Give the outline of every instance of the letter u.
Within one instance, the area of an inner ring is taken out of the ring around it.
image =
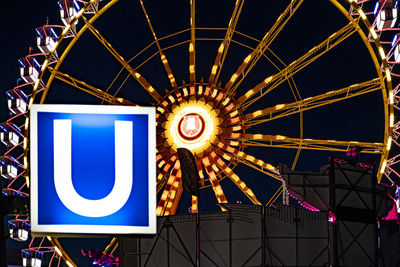
[[[115,180],[114,185],[111,191],[106,197],[96,200],[91,200],[84,198],[77,193],[73,185],[72,179],[71,148],[71,120],[54,120],[54,180],[56,191],[62,203],[71,211],[82,216],[91,217],[103,217],[113,214],[122,208],[128,200],[132,191],[133,177],[133,169],[132,165],[133,155],[133,127],[131,121],[115,121]],[[93,190],[96,190],[94,185]]]

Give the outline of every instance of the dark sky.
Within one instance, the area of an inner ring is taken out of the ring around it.
[[[31,1],[25,0],[16,0],[3,3],[1,21],[1,74],[0,121],[6,120],[9,112],[6,105],[5,91],[15,87],[18,76],[18,68],[17,59],[27,54],[30,46],[37,50],[35,46],[36,38],[34,28],[45,24],[48,19],[49,24],[61,24],[57,3],[52,0]],[[382,141],[383,133],[383,108],[380,92],[367,95],[304,113],[304,136],[311,138],[365,141]],[[340,88],[376,77],[371,60],[361,40],[356,34],[348,40],[294,77],[296,83],[303,98]],[[346,20],[329,2],[330,1],[306,1],[276,40],[272,43],[271,47],[287,65],[346,24]],[[124,58],[128,59],[137,53],[153,40],[138,1],[122,1],[97,21],[95,25]],[[88,31],[72,50],[62,66],[61,70],[100,88],[106,88],[118,72],[121,66]],[[144,1],[158,38],[189,27],[189,1]],[[237,30],[258,39],[262,37],[284,8],[287,1],[263,1],[247,0],[238,23]],[[197,1],[196,24],[200,27],[226,27],[233,9],[234,1],[222,0],[220,1]],[[238,167],[237,172],[259,197],[265,203],[277,183],[250,168]],[[82,103],[99,104],[97,100],[59,82],[54,82],[46,103]],[[207,81],[220,41],[197,41],[197,78],[204,77]],[[250,129],[249,133],[277,134],[299,137],[299,115],[294,116]],[[178,83],[189,80],[188,71],[188,51],[187,44],[165,51]],[[170,87],[158,55],[138,70],[161,92]],[[248,148],[247,152],[272,164],[284,163],[290,166],[296,151],[280,149]],[[221,76],[224,85],[248,53],[248,49],[232,44],[228,53]],[[251,107],[249,112],[261,108],[294,101],[287,82]],[[239,88],[239,95],[277,71],[263,58]],[[318,170],[320,166],[327,163],[329,155],[345,156],[337,153],[306,151],[301,153],[298,168],[304,170]],[[121,90],[120,95],[143,105],[148,105],[150,99],[132,78]],[[243,195],[228,181],[224,180],[222,184],[230,201],[243,200]],[[224,37],[224,31],[198,31],[198,37]],[[163,48],[174,43],[188,39],[188,33],[181,37],[160,43]],[[210,190],[203,197],[211,202],[215,201]],[[256,42],[237,37],[241,41],[249,45],[255,46]],[[139,57],[132,65],[136,66],[144,59]],[[187,204],[179,210],[185,212]],[[188,196],[184,195],[182,199],[187,200]],[[366,160],[371,156],[366,156],[362,158]],[[154,53],[154,48],[147,55]]]
[[[58,13],[56,1],[49,1],[49,0],[37,2],[33,1],[19,0],[4,3],[3,9],[5,14],[0,19],[3,26],[1,29],[1,47],[3,52],[1,58],[2,63],[1,66],[1,75],[0,79],[2,94],[3,97],[0,98],[0,119],[3,121],[8,118],[8,111],[6,104],[5,91],[11,89],[16,85],[16,81],[18,77],[18,64],[17,60],[27,54],[30,46],[35,48],[35,34],[34,29],[39,26],[45,24],[48,17],[56,20]]]

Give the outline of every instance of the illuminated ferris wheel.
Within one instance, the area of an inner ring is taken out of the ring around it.
[[[389,155],[392,143],[397,144],[398,129],[393,110],[397,108],[399,85],[392,91],[392,77],[397,77],[396,68],[400,60],[400,44],[397,32],[397,1],[321,1],[318,14],[314,14],[312,1],[292,0],[285,4],[276,4],[275,11],[259,9],[257,5],[240,0],[215,11],[222,23],[216,26],[200,25],[213,17],[212,11],[201,13],[208,8],[193,0],[186,7],[188,16],[181,16],[184,23],[171,18],[173,10],[164,13],[167,19],[151,19],[164,9],[141,0],[134,5],[121,0],[98,1],[62,0],[58,2],[62,25],[45,25],[36,29],[38,53],[32,53],[19,60],[21,80],[15,88],[7,91],[8,107],[12,114],[9,120],[1,125],[1,141],[8,147],[1,159],[1,176],[9,181],[2,194],[23,196],[29,196],[29,110],[32,103],[99,103],[113,105],[154,105],[157,111],[157,191],[159,195],[157,216],[175,215],[183,196],[181,163],[177,152],[178,148],[188,148],[194,155],[203,199],[224,203],[235,200],[237,194],[255,205],[269,205],[283,195],[283,202],[288,203],[286,188],[277,168],[278,163],[283,162],[293,169],[304,168],[321,157],[325,159],[334,152],[342,156],[353,147],[376,159],[377,176],[379,181],[384,177],[393,183],[399,179],[396,169],[398,155]],[[12,239],[20,241],[30,240],[29,247],[23,252],[24,266],[40,266],[44,254],[49,254],[47,265],[56,264],[62,259],[70,266],[76,266],[63,248],[61,241],[54,237],[29,239],[29,217],[18,216],[8,222]],[[126,39],[124,29],[118,29],[122,36],[116,37],[110,24],[125,25],[126,16],[117,16],[132,7],[142,24],[136,27],[127,26],[135,37],[136,46],[133,52],[121,43]],[[304,29],[324,16],[324,7],[334,10],[335,23],[318,34]],[[199,204],[197,196],[192,196],[189,205],[192,212],[198,212]],[[266,24],[252,21],[253,16],[267,13]],[[115,237],[104,251],[112,254],[117,245]],[[166,23],[179,24],[182,28],[165,27]],[[349,75],[349,69],[356,69],[357,76]],[[104,55],[111,63],[99,63]],[[249,28],[251,33],[244,32],[240,26],[243,19],[243,29]],[[238,190],[234,198],[229,196],[233,189]]]

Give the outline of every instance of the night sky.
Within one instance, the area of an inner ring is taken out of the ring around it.
[[[15,87],[18,76],[17,59],[26,55],[32,46],[37,53],[35,29],[49,21],[49,24],[61,24],[57,2],[52,0],[31,1],[15,0],[3,3],[1,20],[1,75],[0,120],[5,121],[9,116],[4,92]],[[384,130],[382,97],[379,91],[367,95],[326,106],[304,113],[304,136],[309,138],[382,142]],[[373,64],[361,39],[355,34],[294,77],[302,99],[377,77]],[[296,59],[346,24],[346,18],[327,1],[305,1],[293,18],[270,47],[287,65]],[[129,59],[154,41],[138,1],[121,1],[98,20],[94,25],[125,59]],[[60,70],[100,88],[107,88],[122,67],[88,30],[69,53]],[[188,1],[144,1],[156,34],[160,37],[189,28],[190,9]],[[247,0],[245,4],[236,29],[259,40],[274,22],[289,1],[263,1]],[[233,9],[234,1],[223,0],[219,1],[197,1],[196,26],[226,28]],[[265,203],[278,184],[266,176],[248,167],[238,166],[235,170],[256,194],[261,202]],[[46,103],[101,104],[98,100],[58,81],[54,81]],[[207,81],[220,41],[196,41],[197,82],[202,76]],[[299,137],[299,114],[251,128],[248,133],[276,134]],[[178,84],[189,80],[188,44],[169,49],[165,52]],[[155,57],[137,70],[161,93],[171,89],[159,57]],[[284,163],[290,167],[295,156],[296,150],[258,148],[247,148],[247,153],[274,165]],[[262,58],[238,89],[239,96],[269,76],[278,71],[266,60]],[[294,98],[286,82],[250,107],[248,112],[282,103],[294,102]],[[249,50],[233,43],[230,48],[220,78],[224,85],[245,57],[249,54]],[[327,164],[329,155],[346,156],[342,153],[302,151],[297,169],[318,171],[320,166]],[[119,95],[142,105],[149,105],[151,99],[131,77],[121,89]],[[229,202],[249,202],[233,183],[226,179],[221,182]],[[205,210],[215,209],[213,193],[209,189],[201,194]],[[160,46],[165,47],[190,38],[189,31],[175,39],[162,41]],[[196,36],[223,38],[224,31],[199,31]],[[131,62],[135,67],[156,51],[154,47]],[[185,194],[181,197],[184,201],[178,212],[187,212],[189,196]],[[238,40],[255,47],[257,42],[235,35]],[[127,72],[123,72],[122,77],[115,83],[120,85]],[[361,158],[366,161],[373,156],[367,155]],[[114,93],[119,86],[113,86],[110,91]]]

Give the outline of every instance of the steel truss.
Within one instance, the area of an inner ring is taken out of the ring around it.
[[[298,200],[304,207],[329,213],[329,223],[330,243],[332,248],[330,262],[335,266],[396,266],[385,261],[385,255],[395,250],[396,243],[387,243],[387,237],[380,234],[388,231],[387,227],[398,223],[387,221],[384,218],[393,207],[394,188],[383,184],[377,184],[375,175],[374,164],[366,163],[361,163],[353,159],[331,158],[328,166],[322,167],[320,173],[304,172],[294,172],[283,166],[280,166],[281,174],[285,180],[289,194]],[[397,261],[399,256],[391,257],[390,262]],[[399,231],[398,226],[395,234],[399,239]]]
[[[228,204],[222,204],[227,212],[201,213],[200,242],[201,266],[320,266],[329,261],[328,212],[317,213],[299,208],[280,205],[271,209],[260,205]],[[195,249],[196,245],[195,228],[196,215],[192,214],[158,217],[158,234],[152,238],[141,237],[137,238],[122,237],[121,256],[122,264],[127,263],[131,266],[196,266],[195,257]],[[132,265],[134,261],[136,265]]]

